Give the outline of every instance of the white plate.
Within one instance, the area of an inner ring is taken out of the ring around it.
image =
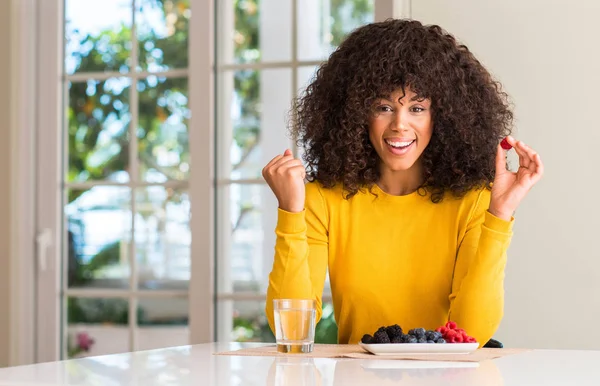
[[[419,354],[466,354],[476,351],[479,345],[478,343],[448,343],[444,344],[424,343],[401,343],[379,344],[365,344],[359,341],[359,345],[369,352],[376,355]]]

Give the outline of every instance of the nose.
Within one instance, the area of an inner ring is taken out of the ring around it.
[[[400,111],[396,112],[395,117],[393,124],[393,130],[398,131],[403,131],[407,130],[406,124],[405,124]]]

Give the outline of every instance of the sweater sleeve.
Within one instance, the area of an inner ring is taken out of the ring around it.
[[[320,319],[322,312],[322,295],[328,264],[328,214],[324,198],[316,182],[306,184],[306,198],[304,211],[299,213],[291,213],[278,209],[278,219],[275,231],[276,237],[274,262],[269,278],[266,302],[266,315],[271,329],[274,333],[273,299],[315,299],[316,303],[317,323]]]
[[[503,317],[504,301],[504,274],[507,258],[507,251],[512,238],[512,229],[514,218],[509,221],[502,220],[492,215],[488,210],[490,198],[490,192],[485,190],[479,195],[474,209],[471,213],[464,236],[458,250],[450,298],[450,308],[449,319],[454,321],[470,335],[477,339],[481,347],[491,338],[496,331]]]

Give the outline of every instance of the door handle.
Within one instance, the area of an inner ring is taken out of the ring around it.
[[[52,232],[50,228],[46,228],[37,234],[36,239],[37,254],[38,266],[40,271],[45,271],[47,266],[47,249],[52,246]]]

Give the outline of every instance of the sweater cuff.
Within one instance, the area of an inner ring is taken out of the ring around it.
[[[493,231],[500,233],[511,234],[514,223],[514,216],[508,221],[497,217],[492,214],[488,211],[486,211],[483,225],[487,228]]]
[[[305,218],[305,209],[301,212],[294,213],[283,210],[279,208],[278,209],[277,230],[282,233],[287,234],[293,234],[298,233],[305,232],[307,228]]]

